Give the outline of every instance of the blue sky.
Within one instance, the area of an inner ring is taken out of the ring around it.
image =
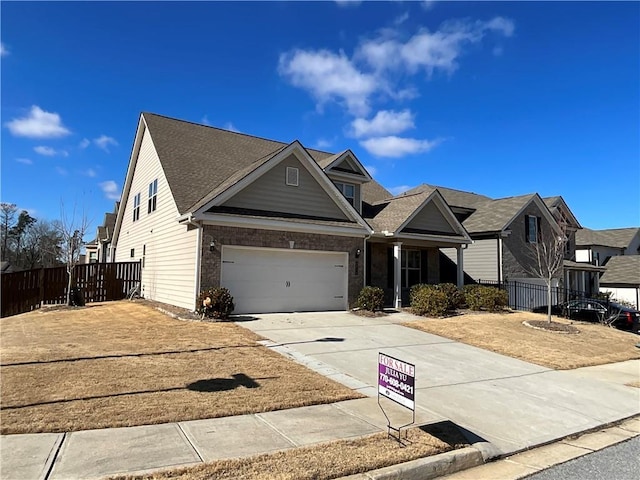
[[[95,228],[121,193],[139,113],[147,111],[287,142],[298,139],[307,147],[336,152],[349,147],[380,183],[395,193],[424,182],[499,197],[538,192],[543,196],[562,195],[583,226],[594,228],[640,226],[640,3],[636,2],[313,2],[197,2],[193,3],[1,2],[1,199],[33,212],[36,217],[54,219],[60,216],[60,204],[84,206]]]

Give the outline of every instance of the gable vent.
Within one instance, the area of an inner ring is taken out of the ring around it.
[[[299,172],[298,168],[292,167],[287,167],[286,170],[286,185],[291,186],[298,186],[299,184]]]

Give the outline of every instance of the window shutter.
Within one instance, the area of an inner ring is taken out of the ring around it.
[[[525,223],[525,242],[528,243],[529,243],[530,236],[529,227],[529,216],[527,215],[526,214],[524,219]]]
[[[536,227],[537,241],[540,242],[541,242],[542,238],[541,227],[541,217],[536,217]]]

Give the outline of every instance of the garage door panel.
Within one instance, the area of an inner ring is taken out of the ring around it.
[[[221,278],[221,284],[230,290],[236,304],[236,313],[249,313],[291,311],[336,310],[347,309],[346,293],[347,283],[346,254],[342,252],[315,252],[294,250],[261,249],[232,247],[224,246],[223,251],[223,260]]]

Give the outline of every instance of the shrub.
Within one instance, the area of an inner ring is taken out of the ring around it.
[[[204,317],[219,319],[227,319],[235,307],[232,297],[228,289],[221,287],[215,287],[217,288],[206,289],[201,292],[198,298],[196,311]]]
[[[443,283],[436,286],[439,290],[444,292],[448,298],[448,310],[454,311],[464,305],[464,297],[461,291],[457,287],[457,286],[451,283]]]
[[[508,303],[508,293],[504,290],[493,287],[478,285],[468,285],[464,287],[463,292],[465,301],[469,309],[477,311],[484,310],[492,312],[502,310]]]
[[[411,308],[413,312],[418,315],[437,317],[442,316],[449,310],[449,297],[444,291],[433,285],[420,285],[419,288],[412,288],[410,292],[411,302]]]
[[[384,292],[381,287],[365,286],[360,292],[356,303],[357,307],[363,310],[374,312],[383,310],[384,300]]]

